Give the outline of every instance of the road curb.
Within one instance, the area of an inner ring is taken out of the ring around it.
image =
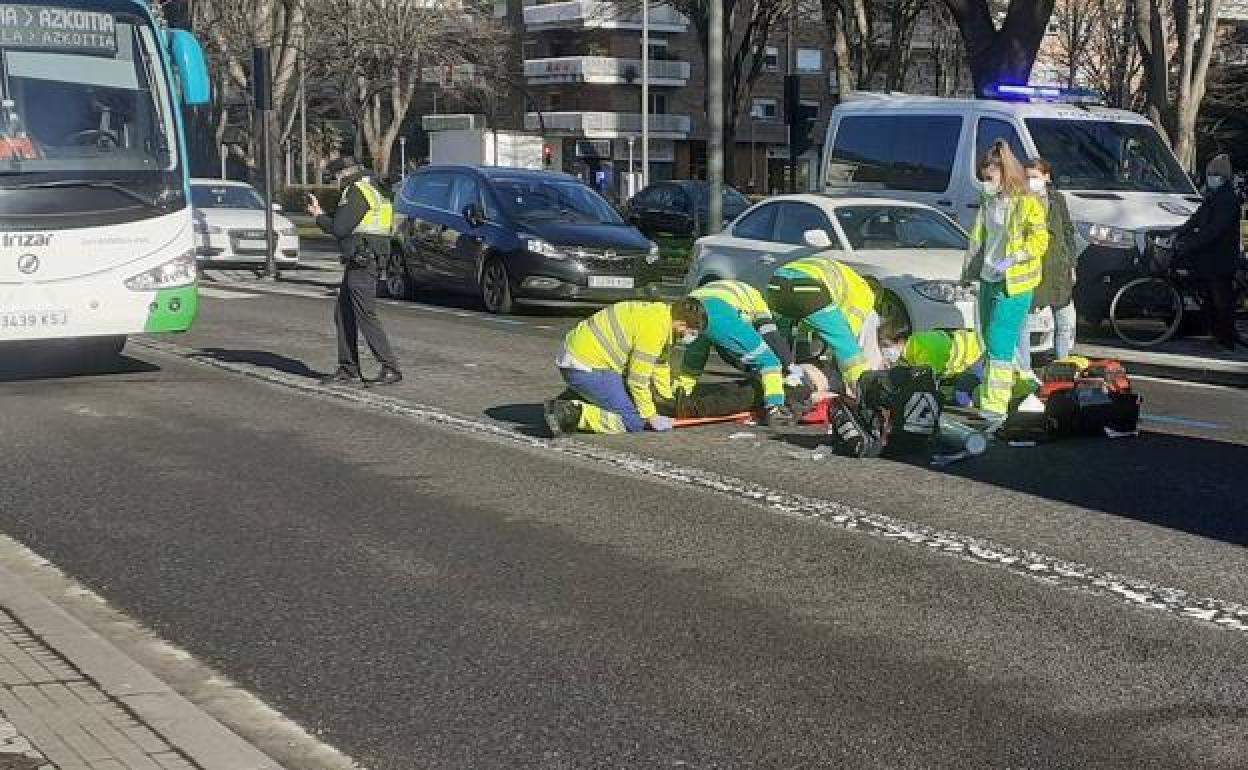
[[[0,565],[0,604],[35,637],[51,648],[104,692],[130,710],[135,717],[204,770],[285,770],[282,766],[176,692],[168,685],[38,591],[7,567]]]

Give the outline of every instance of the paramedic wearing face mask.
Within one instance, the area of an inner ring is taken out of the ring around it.
[[[971,236],[963,273],[963,281],[979,281],[978,297],[980,329],[988,354],[985,382],[980,391],[980,409],[988,416],[1003,418],[1007,414],[1014,383],[1019,337],[1031,308],[1034,290],[1041,280],[1043,258],[1048,249],[1049,237],[1044,206],[1030,190],[1024,168],[1004,141],[998,141],[979,163],[979,173],[984,189],[984,195]]]
[[[1233,276],[1241,264],[1240,203],[1231,183],[1232,169],[1229,157],[1223,154],[1216,157],[1209,163],[1206,172],[1207,197],[1187,223],[1177,229],[1179,255],[1195,272],[1202,281],[1212,309],[1211,330],[1217,344],[1227,351],[1235,349],[1235,310],[1233,302]]]
[[[653,393],[656,382],[670,382],[669,353],[674,342],[690,347],[707,328],[707,312],[697,299],[684,299],[674,303],[634,301],[621,302],[599,311],[568,333],[556,362],[564,380],[576,397],[557,399],[544,403],[544,418],[553,436],[571,432],[614,433],[672,430],[674,420],[657,412]]]
[[[1049,237],[1049,247],[1043,258],[1043,271],[1041,283],[1036,287],[1032,303],[1032,311],[1050,308],[1055,322],[1054,355],[1059,359],[1067,357],[1075,344],[1077,315],[1073,300],[1077,250],[1074,227],[1064,196],[1053,187],[1050,163],[1042,159],[1035,159],[1029,163],[1026,171],[1031,192],[1046,205]],[[1019,339],[1019,365],[1023,374],[1032,376],[1030,334],[1025,323]]]

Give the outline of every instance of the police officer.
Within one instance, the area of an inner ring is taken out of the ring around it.
[[[309,198],[307,210],[321,229],[338,240],[344,272],[335,310],[338,351],[338,369],[323,380],[322,384],[349,384],[362,380],[369,384],[390,385],[403,380],[397,361],[376,311],[376,293],[379,259],[388,253],[393,217],[392,204],[379,192],[374,178],[350,156],[342,156],[330,162],[326,170],[335,178],[342,190],[338,207],[332,217],[326,214],[313,196]],[[362,333],[374,357],[382,366],[376,380],[363,380],[360,370],[357,330]]]

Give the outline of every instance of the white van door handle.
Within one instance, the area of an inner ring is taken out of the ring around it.
[[[973,210],[977,210],[981,208],[981,204],[977,202],[967,203],[967,208]]]
[[[953,201],[948,199],[941,199],[936,201],[936,205],[944,207],[953,207]]]

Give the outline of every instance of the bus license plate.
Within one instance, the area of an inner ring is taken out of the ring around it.
[[[58,310],[51,311],[7,312],[0,313],[0,329],[22,329],[37,328],[60,327],[68,325],[68,311]]]
[[[590,276],[588,280],[589,288],[619,289],[633,289],[635,285],[634,277],[620,276]]]

